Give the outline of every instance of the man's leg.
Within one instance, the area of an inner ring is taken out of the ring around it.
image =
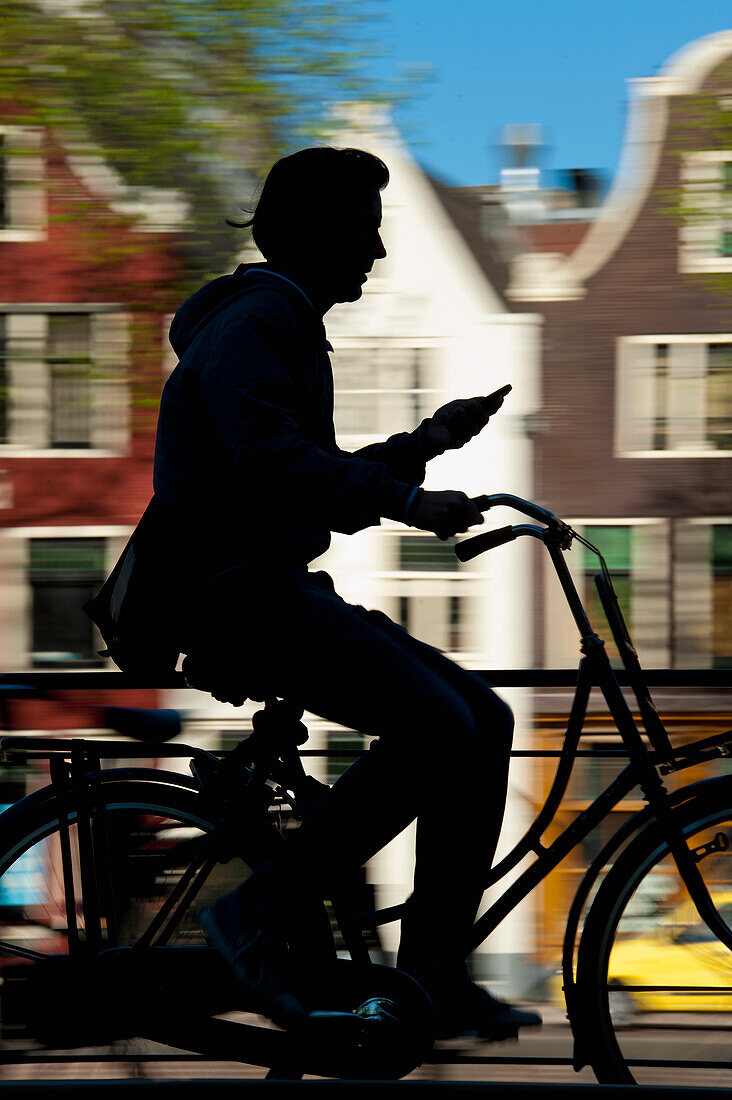
[[[450,985],[465,972],[458,957],[433,970],[436,958],[465,936],[475,917],[498,841],[505,805],[513,719],[510,710],[480,678],[448,660],[435,649],[415,640],[381,613],[358,611],[366,620],[363,629],[380,631],[373,639],[382,659],[371,664],[381,672],[372,689],[390,713],[379,718],[380,739],[340,780],[295,837],[303,854],[331,852],[331,865],[362,863],[418,817],[414,888],[402,926],[398,966],[421,978],[430,969],[429,983]],[[352,714],[349,724],[369,732],[361,715]],[[341,856],[336,855],[333,838],[340,838]]]
[[[504,804],[512,722],[508,708],[479,679],[411,637],[384,616],[344,603],[321,575],[315,575],[281,601],[276,630],[257,630],[259,660],[276,671],[277,693],[297,699],[315,714],[380,738],[339,781],[302,826],[292,845],[293,864],[283,875],[317,883],[324,893],[337,888],[340,875],[360,865],[419,815],[418,863],[413,900],[401,953],[413,971],[422,970],[424,954],[430,958],[472,923],[497,840]],[[257,874],[246,889],[252,897],[257,889]],[[474,796],[470,783],[481,783],[481,797]]]

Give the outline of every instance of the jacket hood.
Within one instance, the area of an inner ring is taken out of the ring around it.
[[[297,299],[302,297],[297,288],[275,274],[263,263],[242,264],[231,274],[220,277],[205,285],[184,301],[177,311],[170,327],[169,340],[178,357],[182,356],[208,322],[218,313],[239,298],[257,288],[265,287]]]

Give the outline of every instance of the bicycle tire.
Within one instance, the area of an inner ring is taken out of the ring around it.
[[[619,1084],[729,1085],[732,1080],[732,995],[721,990],[732,985],[732,954],[712,936],[698,918],[670,854],[660,826],[654,823],[642,831],[624,850],[602,882],[589,910],[578,948],[573,1026],[581,1062],[591,1065],[600,1083]],[[732,776],[714,781],[672,812],[694,849],[721,832],[732,842],[732,780]],[[732,923],[732,853],[720,848],[699,863],[713,897],[728,923]],[[700,1030],[705,1031],[704,1058],[680,1057],[688,1049],[695,1054]],[[662,893],[667,904],[666,912],[643,914],[643,906],[657,906]],[[697,937],[703,951],[689,951],[683,935]],[[666,957],[666,976],[655,983],[652,974]],[[719,993],[682,992],[687,986],[709,989],[720,986]],[[613,998],[623,997],[624,1012],[613,1012]],[[691,975],[680,982],[673,980],[674,967]],[[674,1032],[670,1071],[668,1030]],[[656,1044],[661,1047],[660,1057],[648,1057]],[[632,1004],[636,1013],[626,1011]]]

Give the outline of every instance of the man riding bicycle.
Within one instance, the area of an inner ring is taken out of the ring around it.
[[[367,752],[340,778],[298,829],[284,859],[261,867],[239,889],[203,912],[201,920],[208,937],[258,999],[264,1013],[285,1024],[302,1012],[302,985],[317,979],[318,958],[298,939],[294,921],[316,910],[343,875],[359,867],[417,817],[415,883],[402,924],[397,966],[422,980],[433,1001],[441,1034],[476,1033],[494,1038],[541,1020],[495,999],[471,981],[462,959],[433,968],[434,954],[463,935],[475,918],[489,864],[473,861],[472,840],[488,861],[495,852],[505,805],[513,720],[510,710],[482,680],[406,632],[382,613],[344,602],[327,574],[307,569],[328,548],[332,531],[353,533],[388,518],[446,538],[483,521],[477,506],[462,491],[424,491],[425,462],[447,450],[461,447],[485,427],[491,412],[478,398],[450,402],[412,431],[348,454],[337,447],[333,423],[333,381],[323,316],[335,303],[358,300],[373,264],[386,255],[379,233],[382,191],[390,176],[384,162],[360,149],[311,148],[277,161],[267,178],[250,225],[265,262],[245,265],[203,287],[179,308],[169,334],[180,361],[163,389],[153,469],[155,496],[180,532],[179,561],[190,583],[180,601],[184,651],[210,661],[213,693],[235,702],[272,695],[297,700],[309,711],[375,738]],[[478,774],[483,798],[465,795],[465,779]]]

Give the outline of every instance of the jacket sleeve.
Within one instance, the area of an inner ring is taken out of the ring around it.
[[[286,365],[291,358],[291,335],[264,318],[250,314],[223,330],[199,377],[202,398],[230,464],[243,490],[255,497],[265,495],[269,501],[281,501],[283,509],[302,514],[332,530],[350,533],[380,522],[381,516],[402,521],[414,486],[393,476],[386,461],[374,461],[341,452],[332,454],[302,436],[297,418],[295,385]]]
[[[418,441],[419,428],[410,433],[406,432],[395,434],[383,442],[368,445],[352,453],[356,456],[371,462],[384,463],[392,476],[413,486],[421,486],[426,475],[426,461]]]

